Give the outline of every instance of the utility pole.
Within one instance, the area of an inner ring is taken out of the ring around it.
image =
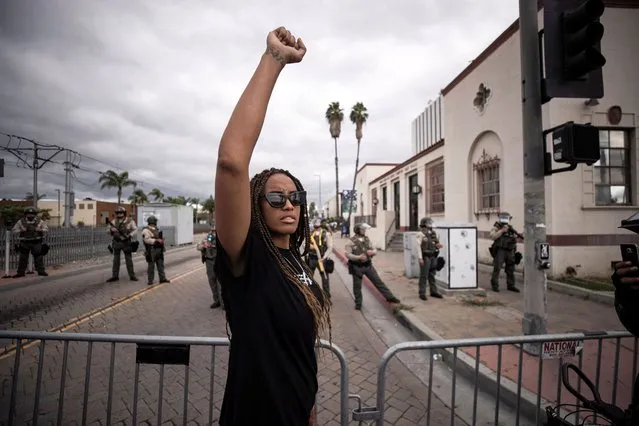
[[[11,135],[4,133],[0,133],[0,135],[6,136],[9,140],[4,145],[0,145],[0,151],[5,151],[11,154],[18,159],[18,167],[28,168],[33,170],[33,207],[38,209],[38,171],[63,151],[67,151],[67,160],[71,167],[77,167],[80,162],[80,154],[74,151],[55,145],[44,144],[21,136]],[[28,161],[30,157],[34,157],[32,161]]]
[[[73,165],[71,159],[71,152],[67,151],[66,155],[66,159],[64,163],[65,177],[65,188],[64,195],[65,193],[64,216],[64,226],[67,227],[71,226],[72,214],[72,210],[74,207],[74,199],[72,186],[73,186],[72,174],[73,172]]]
[[[38,168],[38,147],[34,143],[33,153],[34,151],[33,158],[33,162],[32,166],[33,172],[33,188],[32,192],[33,198],[33,206],[37,211],[38,205],[38,178],[37,174]]]
[[[57,214],[58,222],[57,226],[60,227],[61,227],[61,193],[60,189],[56,189],[57,195]]]
[[[524,266],[525,270],[524,281],[524,316],[522,324],[524,335],[546,334],[547,330],[547,285],[545,269],[538,267],[536,257],[537,244],[546,242],[545,181],[544,156],[545,148],[542,117],[541,65],[538,37],[538,10],[536,1],[519,0],[522,89],[524,193]],[[528,352],[538,354],[541,348],[537,345],[525,345]]]

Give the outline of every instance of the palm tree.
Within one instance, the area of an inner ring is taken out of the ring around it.
[[[152,201],[156,202],[160,202],[164,201],[165,197],[165,196],[158,188],[154,188],[149,192],[148,196],[151,197],[153,197],[154,200]]]
[[[211,194],[202,204],[202,210],[207,212],[208,214],[209,212],[209,219],[211,220],[214,214],[215,210],[215,200]]]
[[[135,218],[137,216],[137,206],[145,204],[149,202],[148,197],[142,189],[135,189],[128,198],[128,201],[131,203]]]
[[[350,227],[350,222],[353,204],[355,201],[355,193],[356,177],[359,161],[360,143],[363,136],[363,132],[362,130],[363,126],[367,121],[369,117],[367,109],[362,102],[357,102],[352,108],[350,115],[350,120],[356,127],[355,133],[357,141],[357,150],[355,168],[351,196],[354,197],[349,200],[349,206],[348,210],[347,223]]]
[[[165,198],[164,201],[171,204],[182,205],[187,205],[188,200],[185,196],[179,195],[181,196],[172,197],[170,196]]]
[[[149,202],[148,198],[144,191],[141,189],[135,189],[128,198],[128,199],[130,203],[136,205],[140,205],[145,204]]]
[[[339,177],[338,164],[337,141],[341,133],[341,124],[344,118],[343,110],[340,106],[339,102],[331,102],[326,110],[325,117],[329,124],[329,129],[331,136],[334,140],[335,160],[336,190],[336,212],[338,217],[341,217],[339,205],[340,198],[339,197]]]
[[[197,215],[200,202],[200,198],[196,197],[191,197],[187,199],[188,203],[193,209],[193,223],[196,223],[197,219]]]
[[[99,179],[99,183],[101,183],[101,189],[110,188],[117,188],[118,204],[120,204],[122,200],[122,192],[125,187],[131,186],[135,188],[137,186],[137,182],[129,178],[129,174],[127,170],[120,173],[118,173],[112,170],[107,170],[106,172],[102,173]]]
[[[25,200],[28,201],[33,201],[34,199],[33,193],[31,192],[27,192],[25,196]],[[46,194],[38,194],[38,195],[37,199],[40,200],[46,197]]]

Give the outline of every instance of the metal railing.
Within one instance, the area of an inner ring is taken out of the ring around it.
[[[378,426],[383,425],[385,418],[386,373],[390,360],[406,351],[421,351],[426,368],[420,372],[427,387],[425,425],[431,425],[433,394],[448,407],[450,424],[454,426],[457,415],[465,419],[472,419],[470,424],[505,424],[518,426],[522,424],[541,424],[545,419],[545,406],[572,406],[576,408],[561,413],[584,417],[590,416],[573,396],[565,392],[560,378],[562,359],[544,359],[543,353],[559,353],[568,349],[576,352],[579,366],[594,382],[604,400],[624,408],[630,403],[634,379],[637,373],[638,340],[626,332],[602,332],[512,337],[501,337],[400,343],[389,348],[382,357],[378,372],[377,395],[377,406],[355,409],[352,419],[362,421],[375,421]],[[539,348],[538,355],[530,355],[524,348],[531,345]],[[412,357],[413,372],[418,370],[416,360]],[[435,424],[443,424],[440,417]],[[581,381],[576,388],[581,390]]]
[[[328,384],[326,395],[333,395],[335,378],[324,377],[320,382],[316,414],[323,419],[321,424],[335,421],[344,426],[351,420],[381,425],[396,422],[397,410],[388,406],[386,378],[390,363],[399,359],[426,385],[421,413],[411,413],[422,419],[419,424],[456,424],[459,419],[472,425],[478,424],[539,425],[545,421],[545,407],[561,406],[562,416],[570,413],[581,419],[591,415],[564,389],[560,379],[562,362],[576,356],[578,365],[595,384],[604,400],[625,409],[632,397],[633,382],[638,370],[638,340],[626,332],[601,332],[530,336],[465,339],[399,343],[387,349],[379,364],[375,407],[362,406],[363,397],[348,394],[348,366],[344,353],[336,346],[322,340],[318,363],[322,362],[326,350],[339,361],[339,370],[320,367],[320,376],[326,372],[339,374],[339,413],[332,414],[321,400],[322,384]],[[227,338],[150,336],[12,331],[0,331],[0,339],[12,339],[16,345],[0,356],[0,375],[3,385],[0,394],[0,424],[90,424],[98,420],[107,424],[122,422],[161,424],[169,419],[175,424],[192,422],[211,424],[218,417],[225,384],[226,356],[220,356],[218,346],[229,346]],[[359,407],[350,412],[348,404],[349,397],[359,400]],[[537,346],[536,356],[524,349]],[[581,383],[577,382],[576,390],[581,391]],[[543,354],[557,356],[547,359]]]
[[[394,217],[389,226],[386,230],[385,235],[385,239],[386,247],[388,247],[389,246],[396,231],[396,217],[395,219]]]
[[[85,260],[110,254],[107,248],[112,241],[112,237],[106,232],[106,227],[79,227],[75,228],[50,228],[44,241],[51,247],[44,259],[45,266],[63,264],[75,261]],[[18,239],[8,230],[0,231],[0,259],[2,263],[0,267],[4,269],[5,275],[8,275],[10,270],[17,270],[19,253],[14,249]],[[167,248],[175,245],[175,227],[162,227]],[[141,229],[138,229],[137,237],[141,244]]]
[[[0,339],[9,339],[15,342],[14,348],[0,356],[0,374],[3,384],[0,396],[0,422],[7,425],[28,424],[35,426],[39,424],[92,424],[96,421],[106,425],[122,422],[134,424],[145,422],[159,425],[170,420],[175,424],[186,424],[195,420],[199,424],[212,424],[218,416],[226,379],[226,356],[220,357],[218,347],[229,347],[228,338],[126,335],[13,331],[0,331]],[[322,340],[320,347],[323,351],[317,357],[321,362],[327,350],[340,361],[340,412],[338,422],[341,426],[347,425],[349,420],[348,399],[348,369],[344,353],[336,346]],[[318,402],[315,415],[322,416],[322,403]]]

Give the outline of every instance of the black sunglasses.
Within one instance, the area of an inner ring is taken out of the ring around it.
[[[306,202],[306,191],[295,191],[291,192],[287,195],[281,192],[270,192],[265,194],[264,198],[267,202],[272,208],[281,208],[285,206],[287,200],[290,201],[293,206],[300,206]]]

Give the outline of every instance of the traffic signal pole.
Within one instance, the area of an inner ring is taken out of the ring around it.
[[[537,266],[536,249],[538,243],[546,243],[546,231],[544,153],[544,144],[542,116],[542,102],[540,56],[538,41],[538,16],[537,1],[519,0],[520,43],[522,82],[523,146],[524,190],[524,306],[523,331],[525,335],[545,334],[547,330],[547,284],[545,270]],[[538,354],[540,349],[539,344],[524,346],[527,352]]]

